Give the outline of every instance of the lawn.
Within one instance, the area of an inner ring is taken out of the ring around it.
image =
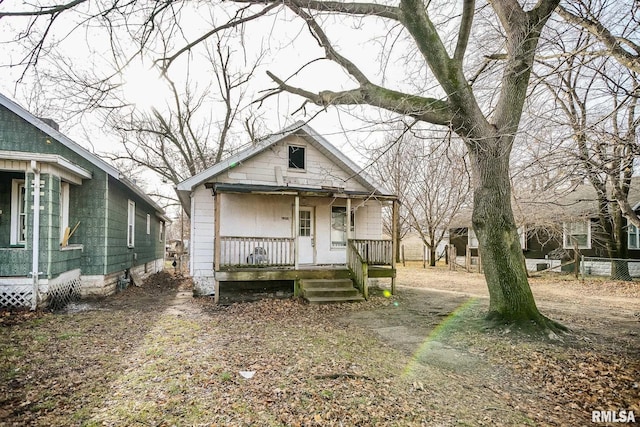
[[[480,276],[470,274],[407,267],[400,269],[396,296],[386,297],[379,291],[366,303],[313,306],[296,299],[271,299],[219,307],[206,298],[192,299],[189,281],[163,273],[138,286],[102,300],[80,302],[65,313],[0,313],[0,425],[58,425],[117,426],[128,425],[339,426],[590,425],[593,410],[632,411],[640,419],[638,324],[631,303],[637,312],[640,293],[637,284],[606,284],[592,285],[558,279],[535,280],[531,283],[542,311],[572,328],[570,335],[542,340],[505,328],[487,330],[481,318],[487,303]],[[553,294],[560,286],[564,294]]]

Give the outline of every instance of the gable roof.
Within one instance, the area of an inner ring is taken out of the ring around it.
[[[163,209],[158,206],[141,188],[136,185],[123,175],[117,169],[75,142],[65,135],[53,128],[1,93],[0,94],[0,104],[30,124],[51,137],[98,168],[122,183],[129,189],[151,205],[160,215],[165,220],[167,220]]]
[[[351,175],[350,179],[354,179],[363,186],[373,195],[391,195],[385,188],[375,182],[366,172],[307,124],[300,121],[287,127],[254,145],[231,156],[178,184],[176,190],[184,206],[188,209],[188,194],[198,186],[210,180],[241,163],[261,153],[291,135],[299,135],[333,162]]]

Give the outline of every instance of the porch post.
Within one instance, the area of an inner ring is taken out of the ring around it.
[[[296,195],[294,205],[294,231],[293,229],[294,235],[294,268],[297,270],[299,266],[298,253],[299,255],[299,232],[300,222],[299,224],[300,219],[299,215],[300,209],[300,204],[299,197],[300,196]]]
[[[32,189],[33,198],[32,253],[32,272],[31,272],[33,281],[31,310],[36,310],[38,301],[40,268],[39,263],[40,225],[40,194],[41,190],[40,175],[40,168],[36,161],[32,160],[30,166],[33,173],[33,182]]]
[[[219,282],[216,277],[215,277],[220,268],[220,253],[221,249],[220,232],[220,218],[221,194],[218,192],[216,192],[214,198],[214,302],[217,304],[219,301]]]
[[[392,246],[391,267],[395,272],[396,266],[396,259],[397,243],[398,231],[397,227],[398,223],[398,217],[399,213],[398,200],[394,199],[392,203]],[[391,279],[391,293],[395,295],[396,275],[395,273]]]
[[[347,230],[346,228],[347,244],[351,238],[352,240],[351,229],[351,199],[348,197],[346,200],[346,224]]]

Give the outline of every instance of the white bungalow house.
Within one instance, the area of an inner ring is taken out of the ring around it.
[[[368,277],[390,277],[394,287],[395,267],[393,256],[392,239],[383,240],[382,210],[388,205],[396,212],[397,198],[369,179],[357,165],[306,124],[296,123],[186,180],[179,184],[176,189],[184,209],[191,217],[190,273],[194,280],[196,294],[219,296],[220,284],[233,287],[233,282],[276,281],[290,281],[294,292],[312,301],[323,302],[367,298]]]

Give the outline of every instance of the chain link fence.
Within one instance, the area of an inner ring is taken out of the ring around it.
[[[632,259],[609,258],[597,257],[588,257],[582,256],[580,262],[580,272],[583,280],[588,277],[607,277],[613,280],[629,281],[640,277],[640,260]]]

